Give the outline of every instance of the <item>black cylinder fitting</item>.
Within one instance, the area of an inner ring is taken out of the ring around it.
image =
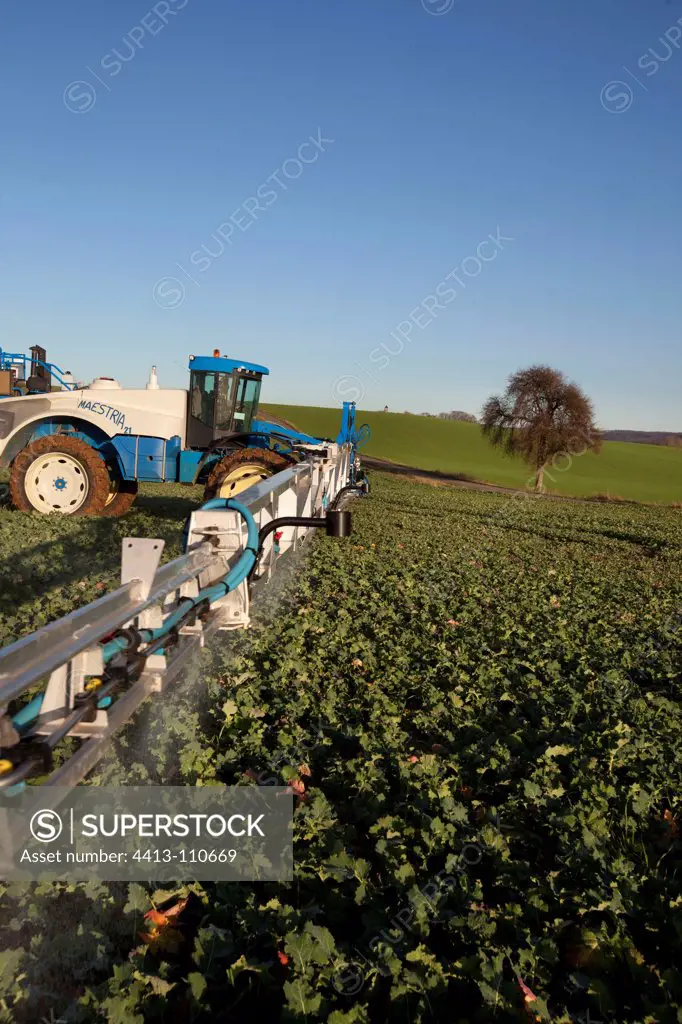
[[[326,532],[328,536],[336,538],[346,538],[352,535],[352,522],[351,513],[347,510],[338,510],[334,509],[327,512],[326,519]]]

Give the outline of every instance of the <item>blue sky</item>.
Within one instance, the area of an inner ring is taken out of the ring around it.
[[[486,397],[502,388],[509,372],[534,362],[550,363],[574,378],[593,399],[601,426],[680,430],[682,366],[681,134],[682,2],[675,0],[348,0],[116,0],[37,1],[2,6],[0,49],[4,94],[0,180],[2,348],[20,350],[41,342],[54,360],[84,380],[103,373],[130,385],[142,383],[155,362],[162,386],[185,386],[187,355],[221,351],[270,366],[265,395],[272,401],[326,405],[355,396],[362,407],[434,412],[457,408],[477,413]]]

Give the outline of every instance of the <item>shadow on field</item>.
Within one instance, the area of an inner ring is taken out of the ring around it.
[[[157,517],[172,518],[176,519],[181,527],[190,513],[199,507],[200,502],[194,497],[185,497],[142,494],[137,497],[132,511],[141,511]]]
[[[19,605],[45,597],[45,591],[56,586],[64,586],[118,569],[122,541],[125,536],[158,537],[170,545],[177,545],[185,519],[197,503],[191,499],[141,496],[130,514],[119,519],[84,517],[54,524],[57,529],[51,529],[52,523],[43,522],[44,517],[35,517],[19,512],[10,512],[13,521],[15,516],[17,535],[25,532],[27,541],[32,537],[47,538],[32,546],[28,542],[5,556],[0,563],[0,615],[5,616],[16,615]],[[136,512],[144,515],[142,522]]]
[[[21,601],[42,596],[45,588],[58,584],[67,584],[91,574],[95,567],[99,568],[98,561],[94,556],[95,550],[100,554],[111,549],[111,526],[102,521],[102,526],[93,529],[92,523],[68,536],[56,537],[15,554],[3,562],[0,572],[0,607],[6,607],[15,602],[20,593]]]

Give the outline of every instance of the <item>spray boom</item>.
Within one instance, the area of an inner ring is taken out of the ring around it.
[[[0,651],[0,790],[14,792],[35,774],[47,774],[46,785],[71,787],[81,781],[101,757],[109,738],[126,723],[147,696],[164,692],[213,633],[248,627],[251,604],[287,556],[301,548],[317,528],[324,528],[329,537],[344,538],[351,535],[351,512],[336,507],[350,492],[368,493],[367,481],[358,481],[352,444],[332,444],[297,465],[242,492],[240,500],[215,498],[192,513],[185,527],[185,554],[160,567],[164,541],[124,538],[119,589]],[[54,770],[53,753],[68,736],[82,740],[80,749]],[[47,687],[17,710],[10,713],[10,705],[48,675]],[[153,367],[148,387],[156,380]]]

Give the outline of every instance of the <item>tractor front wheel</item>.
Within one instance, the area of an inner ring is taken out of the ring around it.
[[[50,435],[34,441],[16,456],[11,466],[10,483],[10,497],[15,509],[26,512],[38,511],[45,514],[55,512],[72,515],[88,515],[101,513],[105,507],[110,491],[110,480],[106,464],[95,449],[82,440],[64,435]]]
[[[240,493],[261,481],[289,467],[291,463],[286,457],[267,449],[247,448],[235,451],[224,457],[214,465],[207,478],[204,494],[205,501],[215,497],[226,498],[236,497]]]

